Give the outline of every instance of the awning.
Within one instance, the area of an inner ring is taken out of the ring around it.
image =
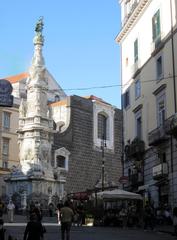
[[[76,200],[89,200],[89,196],[91,195],[86,192],[75,192],[77,193],[73,193],[68,195],[71,199]]]
[[[138,193],[140,191],[144,191],[148,190],[149,186],[147,183],[146,185],[142,185],[138,187]]]
[[[105,200],[126,199],[130,199],[128,200],[134,199],[139,200],[143,200],[142,196],[139,194],[135,194],[137,193],[130,192],[120,189],[114,189],[116,190],[106,191],[105,191],[97,193],[97,196]]]

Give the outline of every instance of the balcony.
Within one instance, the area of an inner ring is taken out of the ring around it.
[[[151,52],[152,56],[156,55],[158,51],[159,52],[164,46],[164,41],[161,39],[165,36],[164,35],[162,32],[161,35],[158,36],[157,39],[154,40],[151,44]]]
[[[161,126],[155,129],[148,134],[149,147],[150,146],[157,146],[162,143],[163,143],[169,139],[169,136],[167,135],[165,125],[163,126]]]
[[[131,67],[131,71],[133,76],[133,79],[137,74],[138,73],[140,72],[140,60],[138,60],[135,62],[134,63]]]
[[[130,7],[129,12],[128,12],[123,20],[122,25],[124,26],[134,11],[137,6],[139,2],[139,0],[133,0],[135,1],[131,1],[133,2]]]
[[[144,141],[137,138],[136,138],[131,142],[130,147],[130,157],[133,157],[137,159],[135,160],[141,160],[141,158],[145,151],[145,146]]]
[[[143,185],[143,174],[140,172],[130,175],[130,179],[129,182],[130,180],[130,185],[133,187],[137,187]]]
[[[159,164],[153,167],[153,178],[154,180],[158,180],[168,176],[168,167],[167,163],[162,163],[160,164]]]
[[[173,136],[177,139],[177,113],[172,116],[173,117],[168,118],[165,124],[167,134],[169,134]]]

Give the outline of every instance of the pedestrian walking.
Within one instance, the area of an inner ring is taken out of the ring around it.
[[[154,230],[155,225],[154,220],[154,211],[152,207],[147,203],[145,206],[144,213],[144,230],[147,230],[149,228],[152,230]]]
[[[9,222],[13,222],[14,220],[14,214],[15,206],[12,201],[13,200],[10,200],[8,205],[7,206],[8,216],[8,220]]]
[[[173,221],[174,231],[174,235],[177,236],[177,207],[174,207],[173,212]]]
[[[170,225],[172,224],[172,218],[170,209],[167,205],[164,211],[164,218],[165,224]]]
[[[42,215],[42,211],[40,205],[40,204],[37,200],[33,206],[32,204],[31,213],[35,213],[38,219],[38,221],[41,221],[43,216]]]
[[[56,209],[58,223],[60,225],[61,224],[60,217],[60,211],[63,206],[63,203],[58,203],[57,206],[57,211]]]
[[[70,231],[71,227],[74,214],[73,210],[70,208],[69,203],[70,202],[66,201],[65,200],[64,207],[61,208],[60,212],[61,228],[61,236],[62,240],[65,240],[65,232],[66,234],[66,240],[70,240]]]
[[[122,223],[122,227],[125,228],[127,227],[127,221],[128,213],[126,208],[124,207],[120,210],[119,215],[120,219]]]
[[[83,210],[83,205],[80,204],[77,208],[77,213],[78,215],[77,220],[77,224],[78,226],[82,226],[83,222],[84,211]]]
[[[34,211],[30,216],[30,220],[27,224],[26,228],[25,229],[23,240],[42,240],[43,238],[44,230],[43,232],[43,227],[40,221],[38,221],[38,217],[36,213]]]
[[[53,217],[54,211],[54,207],[53,203],[51,203],[48,205],[49,215],[51,217]]]
[[[5,240],[5,232],[6,230],[3,225],[4,225],[4,223],[3,219],[0,219],[0,240]]]
[[[0,200],[0,218],[4,217],[3,216],[5,205],[1,199]]]

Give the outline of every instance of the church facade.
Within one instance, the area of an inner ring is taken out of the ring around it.
[[[118,109],[98,98],[94,96],[90,96],[86,98],[74,95],[69,97],[64,101],[51,104],[53,114],[53,118],[56,123],[56,129],[57,131],[54,135],[53,155],[54,165],[59,167],[62,174],[65,174],[66,180],[65,189],[67,193],[82,192],[88,189],[98,189],[113,187],[117,187],[119,184],[119,179],[122,174],[121,159],[121,148],[122,140],[121,136],[122,120],[122,112]],[[67,112],[65,120],[59,118],[59,112]],[[103,174],[103,169],[104,171],[104,177]]]

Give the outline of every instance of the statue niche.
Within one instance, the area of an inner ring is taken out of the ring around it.
[[[26,117],[27,110],[27,106],[26,101],[22,98],[19,109],[19,117]]]
[[[45,164],[49,163],[50,157],[50,151],[51,153],[50,149],[51,151],[50,145],[46,143],[42,143],[40,149],[40,158],[43,164],[44,162]]]

